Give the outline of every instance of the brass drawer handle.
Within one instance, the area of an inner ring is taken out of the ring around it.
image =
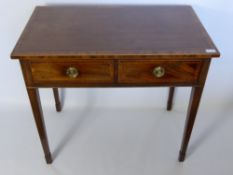
[[[77,68],[73,67],[69,67],[68,69],[67,67],[66,74],[67,76],[71,78],[75,78],[79,76],[79,72]]]
[[[164,76],[165,74],[165,69],[163,67],[159,66],[157,68],[156,66],[153,70],[153,75],[158,78],[160,78]]]

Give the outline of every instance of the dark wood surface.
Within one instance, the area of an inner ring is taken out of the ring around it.
[[[36,8],[23,33],[17,43],[10,57],[19,59],[37,127],[46,159],[47,163],[51,163],[52,159],[49,148],[43,116],[38,92],[38,88],[43,87],[53,88],[57,111],[61,111],[58,89],[55,87],[108,87],[169,86],[170,88],[167,109],[171,109],[175,86],[191,86],[192,89],[184,132],[179,157],[179,162],[184,160],[188,144],[190,139],[202,93],[210,64],[211,58],[215,57],[219,57],[220,54],[190,6],[48,6]],[[160,77],[154,75],[154,69],[158,67],[164,69],[164,75]],[[66,73],[69,68],[75,68],[78,72],[78,76],[73,77]]]
[[[62,84],[69,83],[81,84],[96,83],[112,83],[114,80],[114,72],[113,62],[108,60],[77,60],[79,61],[71,62],[58,61],[56,62],[31,62],[30,65],[30,69],[32,76],[32,81],[35,83],[58,83]],[[79,71],[79,75],[75,78],[71,78],[67,76],[66,72],[69,67],[74,67]]]
[[[46,127],[45,126],[43,114],[40,101],[40,97],[39,94],[38,89],[31,88],[27,88],[27,90],[29,98],[31,105],[32,110],[33,112],[34,118],[37,128],[41,142],[44,151],[46,162],[48,163],[52,163],[52,157],[50,151],[47,135],[46,131]]]
[[[148,59],[134,60],[132,59],[116,60],[84,59],[81,60],[71,59],[59,59],[51,61],[47,59],[39,61],[30,61],[20,60],[27,74],[27,86],[30,87],[121,87],[144,86],[199,86],[200,75],[199,75],[204,63],[207,59],[201,60],[180,59],[172,60],[154,60]],[[71,67],[78,69],[79,75],[73,79],[69,77],[66,72]],[[164,76],[158,78],[153,74],[153,70],[157,67],[163,67],[165,71]]]
[[[178,159],[181,163],[182,162],[185,160],[186,154],[187,149],[191,135],[196,117],[201,99],[204,87],[208,72],[211,61],[212,60],[209,60],[205,61],[200,74],[200,86],[198,87],[192,87],[192,89],[189,102],[188,111],[187,113],[185,125],[183,135],[181,146]]]
[[[219,56],[219,52],[213,43],[194,12],[190,6],[44,6],[36,7],[34,12],[10,57],[24,59],[29,56],[32,59],[37,56],[58,57],[62,56],[66,57],[74,56],[77,58],[95,57],[96,58],[105,58],[110,56],[114,58],[118,56],[126,57],[127,59],[139,57],[158,56],[152,58],[165,57],[169,56],[170,59],[175,57],[207,58]]]
[[[203,87],[192,87],[192,90],[189,104],[187,116],[184,129],[183,137],[179,154],[178,160],[182,162],[185,158],[186,156],[186,152],[191,135],[194,124],[196,117],[199,105],[203,90]]]
[[[168,98],[167,105],[167,111],[173,110],[172,109],[174,95],[175,87],[170,87],[169,90]]]
[[[59,92],[58,88],[53,88],[53,91],[55,103],[56,111],[59,112],[60,112],[62,108],[61,103],[59,96]]]
[[[118,79],[119,83],[142,83],[146,84],[155,83],[192,83],[194,84],[198,79],[199,73],[202,65],[202,61],[162,61],[164,60],[156,61],[150,61],[140,60],[136,61],[128,60],[122,60],[124,61],[119,61],[118,70]],[[153,68],[160,66],[164,68],[165,70],[165,75],[162,77],[158,78],[153,75]]]

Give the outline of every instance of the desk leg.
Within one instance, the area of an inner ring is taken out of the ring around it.
[[[47,137],[46,130],[44,122],[42,110],[40,100],[39,93],[37,88],[27,88],[27,90],[31,105],[35,121],[39,135],[44,152],[46,160],[46,161],[48,164],[52,163],[52,157],[50,151]]]
[[[169,90],[169,94],[167,104],[167,110],[170,111],[172,109],[173,99],[175,87],[170,87]]]
[[[61,105],[60,101],[59,96],[58,88],[53,88],[53,92],[55,101],[56,111],[59,112],[61,111]]]
[[[192,90],[189,104],[187,116],[186,120],[185,125],[184,131],[183,138],[179,155],[179,160],[180,162],[184,161],[187,148],[189,142],[193,127],[195,120],[199,105],[203,89],[203,87],[192,87]]]

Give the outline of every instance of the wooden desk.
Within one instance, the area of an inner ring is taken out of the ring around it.
[[[19,59],[36,124],[45,155],[47,163],[51,163],[52,159],[48,143],[39,96],[38,89],[42,87],[53,88],[56,103],[57,111],[61,110],[57,87],[129,87],[169,86],[170,90],[167,109],[171,110],[172,99],[175,86],[191,86],[192,90],[190,100],[185,128],[179,156],[179,161],[183,161],[191,134],[201,96],[210,64],[211,58],[220,56],[219,52],[204,29],[193,10],[190,6],[46,6],[42,7],[36,7],[28,23],[16,45],[11,55],[11,59]]]

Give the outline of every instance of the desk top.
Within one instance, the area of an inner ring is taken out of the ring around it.
[[[11,55],[12,58],[17,58],[22,59],[27,56],[31,58],[40,56],[47,57],[75,57],[80,58],[91,57],[102,58],[124,56],[127,58],[135,56],[145,57],[152,56],[156,58],[166,57],[173,58],[181,57],[204,58],[218,57],[220,54],[207,33],[193,10],[190,6],[42,6],[36,7],[30,19],[16,45]]]

